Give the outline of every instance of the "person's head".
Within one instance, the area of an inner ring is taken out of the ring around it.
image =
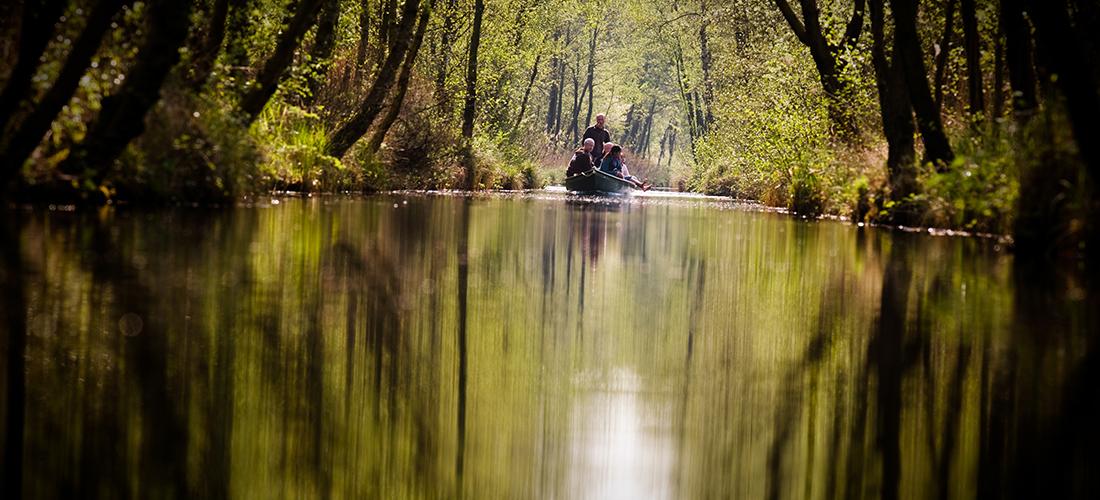
[[[600,128],[604,128],[605,126],[606,118],[605,114],[601,113],[596,115],[596,125]]]
[[[583,150],[590,153],[594,148],[595,146],[595,142],[592,138],[588,138],[584,140],[583,145]]]
[[[614,145],[614,146],[610,148],[610,155],[613,157],[617,158],[621,158],[622,152],[622,148],[618,145]]]
[[[607,156],[615,145],[614,143],[604,143],[602,152],[603,156]]]

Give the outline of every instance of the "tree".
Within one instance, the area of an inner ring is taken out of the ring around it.
[[[0,133],[3,133],[20,101],[25,98],[35,72],[48,43],[54,32],[54,26],[67,2],[60,0],[39,0],[26,2],[23,9],[17,60],[0,94]]]
[[[984,96],[984,86],[982,77],[981,58],[981,42],[976,13],[975,0],[961,0],[961,13],[964,36],[964,43],[966,56],[968,91],[968,111],[973,119],[978,119],[985,109]]]
[[[356,113],[329,135],[325,154],[341,159],[347,152],[369,129],[383,108],[384,100],[395,82],[397,70],[410,46],[410,37],[419,7],[419,0],[406,0],[402,9],[402,13],[393,43],[377,75],[366,96],[360,103]]]
[[[887,165],[888,169],[891,200],[902,201],[916,191],[916,174],[913,167],[915,162],[914,135],[915,129],[909,95],[897,45],[894,43],[891,60],[886,57],[885,25],[883,0],[869,0],[869,5],[872,35],[872,62],[874,69],[884,136],[887,140],[888,150]]]
[[[0,165],[3,169],[0,173],[0,185],[4,184],[17,173],[38,145],[61,110],[71,99],[110,26],[113,19],[123,7],[131,2],[127,0],[101,0],[92,7],[84,27],[76,39],[55,81],[35,106],[32,112],[13,133],[0,155]]]
[[[100,113],[89,127],[83,141],[73,147],[68,158],[59,166],[59,170],[71,173],[94,172],[92,178],[97,184],[105,178],[110,166],[126,146],[145,130],[145,115],[160,99],[160,90],[169,73],[180,59],[179,50],[186,38],[190,24],[191,2],[171,0],[151,0],[147,2],[146,37],[125,80],[116,92],[104,99]]]
[[[1086,251],[1093,274],[1100,261],[1100,148],[1095,139],[1100,133],[1100,84],[1094,64],[1088,64],[1084,61],[1095,61],[1096,54],[1089,52],[1100,48],[1089,46],[1088,37],[1097,33],[1082,34],[1074,24],[1065,0],[1031,0],[1029,11],[1034,22],[1037,47],[1044,63],[1054,74],[1054,81],[1066,99],[1066,110],[1081,160],[1084,164],[1084,175],[1087,200],[1086,214],[1087,220]],[[1089,28],[1094,19],[1085,19],[1080,22]],[[1021,200],[1027,195],[1027,187],[1022,187]]]
[[[926,160],[941,168],[952,160],[954,155],[944,131],[940,115],[933,100],[927,79],[920,39],[916,24],[918,5],[918,0],[891,0],[895,31],[894,42],[904,74],[910,100],[925,149]]]
[[[702,98],[704,110],[704,117],[702,130],[704,134],[714,121],[713,105],[714,97],[714,93],[711,72],[711,68],[713,57],[709,43],[709,39],[707,31],[710,23],[706,0],[700,2],[700,14],[701,18],[699,30],[700,60],[702,75],[703,91]]]
[[[387,133],[399,116],[411,78],[415,61],[423,41],[430,16],[435,0],[430,0],[428,4],[422,9],[412,44],[405,57],[396,85],[396,89],[387,112],[369,140],[368,151],[375,154],[380,148]]]
[[[474,16],[470,41],[466,81],[466,90],[463,114],[462,134],[468,140],[473,136],[477,99],[477,72],[478,50],[480,45],[482,33],[482,21],[485,9],[484,0],[475,0],[474,9]]]
[[[943,104],[943,86],[947,63],[949,54],[951,50],[954,31],[954,21],[956,6],[959,0],[948,0],[945,10],[945,21],[943,34],[938,53],[935,58],[934,89],[935,94],[934,98],[937,110],[942,110]]]
[[[802,15],[802,20],[797,16],[787,0],[775,0],[776,4],[799,41],[809,49],[820,77],[821,84],[830,100],[829,113],[842,135],[850,137],[855,129],[855,125],[845,109],[845,104],[850,90],[841,75],[846,63],[842,56],[843,52],[853,49],[857,43],[863,28],[865,0],[855,0],[852,14],[847,24],[842,39],[837,43],[828,42],[821,23],[820,12],[816,0],[800,0]]]
[[[324,0],[299,0],[293,16],[284,30],[280,34],[275,50],[265,63],[255,79],[242,96],[240,107],[248,124],[257,118],[276,91],[285,73],[302,38],[313,24]]]

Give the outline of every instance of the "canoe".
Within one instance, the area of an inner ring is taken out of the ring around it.
[[[621,178],[596,169],[593,169],[586,172],[568,177],[564,180],[565,187],[569,192],[590,193],[623,194],[631,192],[634,188],[634,183]]]

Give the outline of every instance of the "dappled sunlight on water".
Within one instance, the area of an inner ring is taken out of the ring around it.
[[[1072,275],[1019,269],[996,241],[920,234],[798,219],[729,200],[655,193],[616,198],[586,197],[545,190],[492,194],[398,193],[361,198],[290,198],[228,210],[21,212],[19,224],[4,226],[5,256],[5,310],[26,313],[4,315],[4,437],[6,478],[22,478],[22,497],[161,497],[586,498],[1087,497],[1096,492],[1097,400],[1097,294]]]

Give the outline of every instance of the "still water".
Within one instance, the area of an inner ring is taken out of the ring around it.
[[[516,499],[539,498],[908,498],[1089,497],[1097,494],[1097,295],[1072,275],[1023,272],[997,241],[919,234],[792,218],[711,200],[649,197],[602,201],[539,193],[477,196],[402,194],[354,198],[289,199],[234,209],[30,211],[8,213],[19,222],[5,226],[3,464],[6,497],[265,498],[335,497]]]

